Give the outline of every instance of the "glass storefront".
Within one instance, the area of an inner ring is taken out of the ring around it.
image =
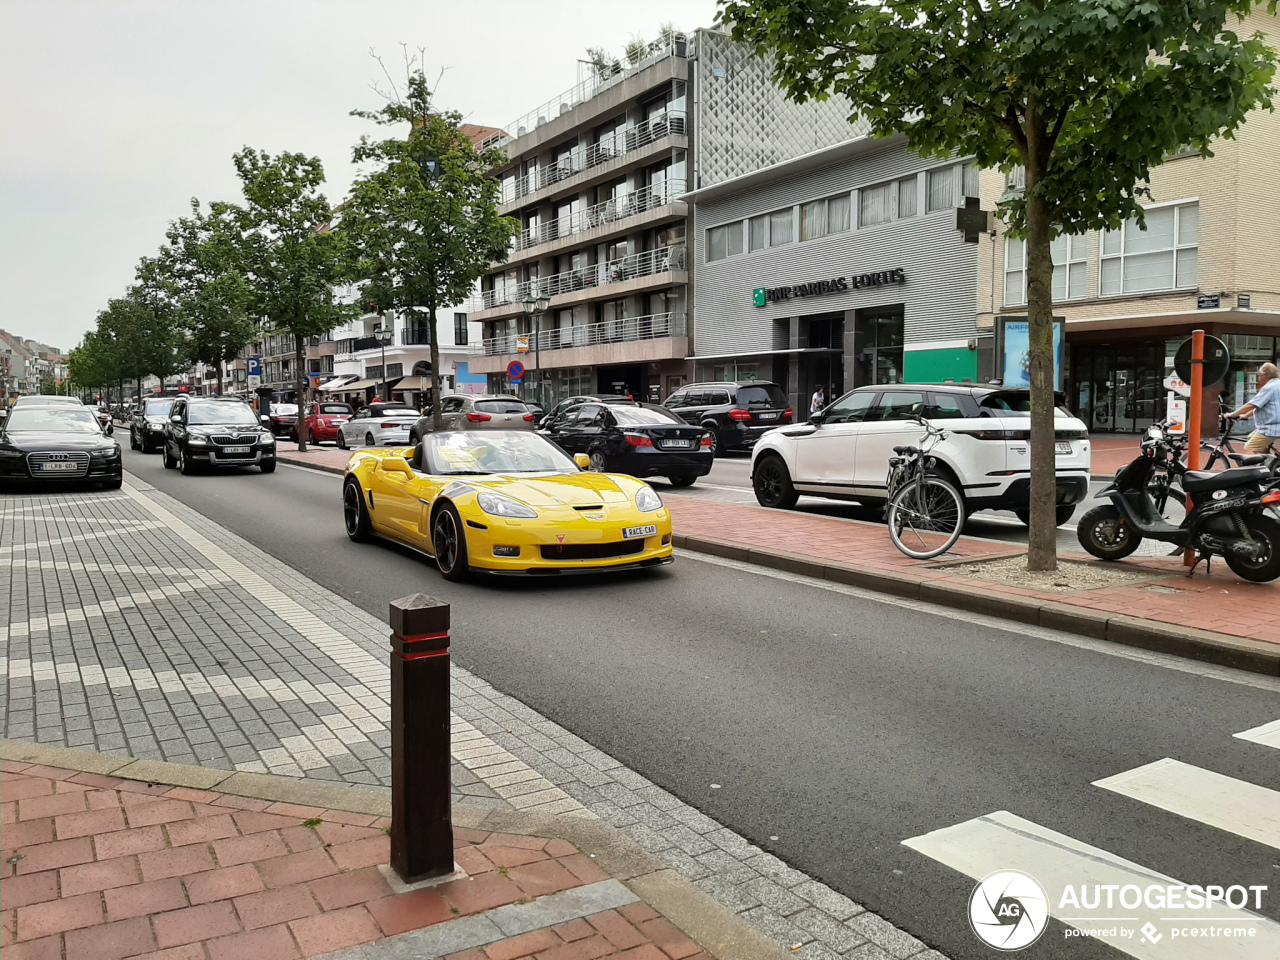
[[[1166,391],[1163,380],[1174,373],[1174,355],[1187,336],[1166,339],[1123,341],[1107,344],[1069,343],[1069,380],[1065,385],[1071,410],[1095,432],[1138,433],[1166,416]],[[1205,430],[1212,433],[1220,408],[1224,410],[1235,409],[1253,396],[1257,388],[1257,369],[1262,363],[1275,360],[1280,344],[1280,337],[1220,333],[1233,359],[1228,374],[1221,383],[1206,384]]]
[[[904,308],[901,304],[887,307],[860,309],[855,313],[854,348],[855,358],[854,385],[901,383],[903,378]]]

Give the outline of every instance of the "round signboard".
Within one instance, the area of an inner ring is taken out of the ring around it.
[[[513,379],[517,380],[522,378],[525,368],[521,362],[512,360],[507,367],[507,374]]]
[[[1230,360],[1228,348],[1222,340],[1208,334],[1204,336],[1202,384],[1206,386],[1222,381],[1228,371]],[[1180,379],[1188,383],[1191,381],[1191,367],[1192,339],[1188,338],[1179,347],[1175,355],[1174,368]]]

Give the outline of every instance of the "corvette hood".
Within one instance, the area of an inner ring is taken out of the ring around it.
[[[635,481],[621,481],[610,474],[585,473],[538,476],[490,476],[470,478],[466,482],[477,489],[488,489],[504,494],[534,507],[569,507],[602,504],[620,504],[632,502],[636,487]],[[625,490],[621,483],[628,484]]]

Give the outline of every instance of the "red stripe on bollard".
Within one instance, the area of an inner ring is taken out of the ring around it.
[[[395,634],[403,643],[415,643],[430,640],[449,639],[449,634],[447,630],[443,632],[404,636],[399,634]]]
[[[439,650],[433,650],[411,653],[404,653],[394,650],[394,654],[403,660],[416,660],[429,657],[448,656],[449,652],[447,648]]]

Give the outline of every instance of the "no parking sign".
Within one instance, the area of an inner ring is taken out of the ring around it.
[[[518,381],[522,379],[525,368],[521,362],[512,360],[508,365],[507,370],[508,376],[514,381]]]

